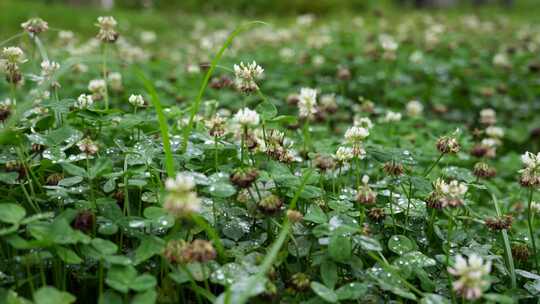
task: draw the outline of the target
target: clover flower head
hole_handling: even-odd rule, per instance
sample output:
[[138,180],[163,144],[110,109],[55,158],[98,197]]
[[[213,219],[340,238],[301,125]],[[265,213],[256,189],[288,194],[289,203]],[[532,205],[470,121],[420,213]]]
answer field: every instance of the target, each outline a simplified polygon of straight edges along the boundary
[[347,141],[353,143],[358,143],[360,142],[369,136],[369,130],[365,128],[357,126],[352,126],[346,131],[344,136]]
[[260,66],[254,61],[251,63],[245,64],[241,61],[239,65],[235,64],[233,67],[236,79],[236,85],[239,90],[243,92],[250,92],[257,91],[259,88],[256,81],[263,77],[264,69]]
[[84,109],[87,108],[93,104],[93,99],[92,95],[82,94],[77,98],[76,107],[80,109]]
[[355,119],[354,124],[356,126],[358,126],[364,128],[368,130],[372,128],[373,128],[374,125],[370,118],[366,117],[362,117],[358,119]]
[[246,108],[241,109],[234,115],[233,120],[237,123],[243,126],[255,126],[259,124],[260,118],[259,114],[257,112],[246,107]]
[[132,106],[137,107],[143,107],[145,103],[144,98],[139,94],[131,94],[128,100],[128,101]]
[[113,43],[114,42],[118,39],[119,35],[116,31],[117,21],[111,16],[101,16],[97,19],[98,23],[95,26],[99,27],[99,31],[97,35],[97,38],[103,42]]
[[300,93],[298,97],[299,116],[305,118],[310,118],[317,113],[317,107],[316,109],[317,101],[317,90],[310,88],[301,88]]
[[406,108],[407,115],[411,117],[416,117],[421,115],[423,111],[424,108],[421,102],[417,100],[412,100],[407,103]]
[[398,112],[388,111],[385,116],[383,120],[386,122],[397,122],[401,120],[402,116],[402,114]]
[[165,183],[165,187],[169,193],[166,198],[163,207],[166,210],[176,217],[184,217],[200,210],[200,203],[201,201],[194,190],[195,186],[195,181],[191,175],[183,174],[177,174],[176,178],[168,178]]
[[48,23],[42,19],[40,18],[32,18],[27,21],[21,24],[21,27],[27,32],[31,34],[38,34],[42,32],[44,32],[48,30]]
[[448,272],[452,275],[458,277],[456,281],[454,281],[452,285],[454,290],[468,300],[474,300],[480,298],[484,288],[488,287],[490,283],[487,278],[487,277],[491,271],[491,262],[489,261],[485,262],[481,257],[474,253],[469,256],[468,260],[460,255],[456,255],[456,261],[453,267],[448,267]]

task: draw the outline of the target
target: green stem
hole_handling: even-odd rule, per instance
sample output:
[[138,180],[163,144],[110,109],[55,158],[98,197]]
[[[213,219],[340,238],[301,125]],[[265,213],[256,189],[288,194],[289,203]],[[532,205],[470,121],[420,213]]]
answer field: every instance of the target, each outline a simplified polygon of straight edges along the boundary
[[533,228],[533,214],[531,209],[533,194],[533,188],[529,189],[528,208],[527,217],[528,227],[532,245],[533,251],[533,257],[535,262],[535,266],[538,272],[539,269],[540,270],[538,266],[537,251],[534,233]]
[[438,158],[431,166],[423,175],[425,176],[423,177],[427,177],[433,169],[440,161],[444,155],[444,153],[441,153]]

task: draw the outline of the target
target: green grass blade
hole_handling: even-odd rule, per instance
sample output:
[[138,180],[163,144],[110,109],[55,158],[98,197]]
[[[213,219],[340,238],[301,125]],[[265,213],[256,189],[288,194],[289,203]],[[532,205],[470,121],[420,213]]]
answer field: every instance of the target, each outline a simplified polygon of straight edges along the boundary
[[155,107],[163,143],[164,150],[165,156],[165,164],[167,175],[171,178],[175,176],[175,166],[172,154],[167,121],[165,116],[163,110],[159,97],[154,87],[151,82],[147,79],[142,71],[136,71],[137,75],[144,85],[147,91],[150,95],[151,101],[153,106]]
[[181,152],[184,153],[186,152],[188,143],[188,139],[191,133],[193,127],[194,119],[199,110],[202,99],[210,78],[212,75],[222,56],[225,51],[233,41],[237,35],[251,26],[255,24],[267,24],[260,21],[252,21],[236,28],[228,37],[218,52],[212,60],[210,67],[207,72],[200,87],[198,94],[194,102],[191,106],[191,111],[189,120],[187,125],[184,129],[183,136],[183,140],[181,148]]
[[[511,278],[512,288],[516,288],[517,286],[517,282],[514,263],[511,248],[507,230],[502,229],[504,230],[501,231],[504,245],[504,250],[507,257],[507,261],[510,274]],[[497,216],[501,216],[502,215],[499,207],[497,198],[492,193],[492,199],[496,210]]]
[[[275,260],[276,259],[280,249],[281,249],[287,239],[289,233],[289,229],[291,224],[286,215],[285,215],[281,229],[277,239],[272,245],[269,251],[261,263],[260,270],[254,280],[250,281],[248,285],[239,297],[237,303],[242,304],[246,303],[249,298],[248,293],[252,290],[253,286],[257,280],[257,278],[262,278],[270,269]],[[295,209],[298,200],[308,180],[312,173],[312,170],[306,172],[299,187],[294,196],[291,202],[289,209]]]

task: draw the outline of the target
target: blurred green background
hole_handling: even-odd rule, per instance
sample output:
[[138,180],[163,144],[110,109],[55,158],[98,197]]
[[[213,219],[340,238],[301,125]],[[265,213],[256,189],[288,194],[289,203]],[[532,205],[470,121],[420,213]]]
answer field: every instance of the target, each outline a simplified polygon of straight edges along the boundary
[[[137,26],[158,30],[188,26],[202,17],[209,23],[215,17],[222,17],[268,21],[291,18],[300,14],[312,13],[318,16],[338,16],[344,18],[360,15],[368,18],[383,15],[405,17],[410,13],[421,11],[434,15],[441,14],[448,16],[473,13],[482,16],[505,16],[511,19],[523,19],[532,20],[537,19],[540,8],[540,0],[203,0],[39,0],[0,0],[0,38],[5,38],[20,31],[20,23],[31,17],[38,16],[46,20],[55,21],[49,26],[61,29],[69,29],[82,34],[95,32],[95,28],[88,24],[93,24],[98,15],[109,14]],[[113,2],[115,4],[109,9],[104,9]]]

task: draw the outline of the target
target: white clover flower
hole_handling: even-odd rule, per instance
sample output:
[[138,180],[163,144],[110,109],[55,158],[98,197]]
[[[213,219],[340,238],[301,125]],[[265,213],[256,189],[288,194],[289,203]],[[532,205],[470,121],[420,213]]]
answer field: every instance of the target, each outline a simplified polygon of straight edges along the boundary
[[60,67],[60,65],[56,62],[47,60],[43,60],[41,64],[41,75],[44,77],[51,77]]
[[531,208],[532,212],[536,213],[540,213],[540,203],[536,202],[531,202]]
[[401,120],[402,116],[402,114],[398,112],[388,111],[385,116],[383,120],[386,122],[397,122]]
[[145,103],[144,99],[143,99],[142,95],[138,94],[131,94],[128,100],[131,105],[135,107],[143,107]]
[[237,87],[240,91],[247,92],[252,92],[258,90],[259,88],[256,82],[256,80],[262,79],[263,75],[264,69],[260,66],[254,61],[247,65],[242,62],[238,65],[233,66],[236,79],[236,83]]
[[447,194],[451,197],[456,198],[460,198],[464,196],[468,189],[468,187],[463,183],[461,183],[456,180],[452,180],[447,186],[445,194]]
[[93,104],[93,100],[92,95],[82,94],[77,98],[76,107],[80,109],[85,109],[92,105]]
[[335,157],[339,162],[344,163],[348,162],[349,161],[354,158],[354,153],[353,148],[342,146],[340,146],[337,150],[335,154]]
[[366,117],[360,117],[362,118],[355,119],[354,124],[356,126],[358,126],[366,129],[369,130],[374,126],[370,118]]
[[315,16],[312,14],[302,14],[304,15],[299,15],[296,19],[296,23],[301,26],[308,26],[312,24],[315,20]]
[[240,110],[234,115],[233,120],[237,123],[243,126],[255,126],[259,124],[260,118],[258,113],[257,112],[246,107]]
[[410,55],[409,60],[411,62],[415,64],[419,64],[423,62],[424,60],[424,56],[422,52],[418,50],[416,50]]
[[484,288],[488,287],[490,283],[487,277],[491,271],[491,264],[490,260],[485,263],[481,257],[474,253],[469,256],[468,261],[462,255],[457,255],[454,267],[448,267],[448,272],[453,275],[458,277],[457,281],[454,281],[452,285],[454,290],[468,300],[474,300],[481,297]]
[[527,151],[526,153],[521,156],[521,160],[525,167],[530,168],[539,168],[540,166],[540,152],[536,154],[536,155],[532,153]]
[[298,97],[299,116],[305,118],[311,118],[317,111],[316,105],[317,103],[317,90],[310,88],[301,88],[300,93]]
[[42,32],[44,32],[48,30],[48,23],[40,18],[32,18],[27,21],[21,24],[21,27],[27,32],[31,34],[38,34]]
[[165,186],[169,193],[166,198],[163,207],[166,210],[176,217],[184,217],[200,210],[200,203],[201,201],[194,190],[195,186],[195,181],[191,175],[182,174],[178,174],[175,179],[169,178],[165,181]]
[[490,108],[487,108],[480,111],[480,122],[483,124],[488,125],[492,125],[496,123],[496,111]]
[[481,141],[481,145],[489,148],[493,148],[497,147],[500,143],[501,142],[497,139],[491,138],[486,138]]
[[109,16],[101,16],[97,18],[98,22],[95,26],[99,26],[99,31],[97,35],[97,38],[102,41],[111,43],[116,41],[118,39],[119,35],[116,31],[117,22],[113,17]]
[[113,73],[109,73],[107,77],[107,80],[111,87],[113,91],[122,91],[123,89],[122,78],[122,74],[118,72],[111,72]]
[[75,40],[75,36],[73,32],[71,31],[61,30],[63,31],[59,31],[58,36],[58,38],[62,44],[70,44],[74,42]]
[[93,79],[95,80],[91,80],[88,85],[88,90],[93,93],[96,94],[102,95],[103,94],[106,92],[107,85],[105,80],[101,79]]
[[314,66],[322,66],[325,62],[326,61],[325,57],[319,54],[317,54],[312,58],[312,62]]
[[165,183],[166,190],[170,192],[185,192],[190,191],[195,187],[195,183],[194,179],[191,175],[183,174],[177,174],[175,178],[168,178]]
[[487,136],[494,138],[500,138],[504,137],[504,131],[501,127],[491,126],[487,128],[486,129],[485,131]]
[[365,128],[357,126],[352,126],[346,131],[344,136],[347,141],[352,143],[356,143],[360,142],[369,136],[369,130]]
[[142,31],[140,34],[140,39],[143,44],[150,44],[156,41],[157,37],[156,33],[152,31]]
[[21,64],[27,61],[25,58],[24,53],[22,49],[18,47],[4,47],[2,51],[2,55],[3,59],[5,59],[7,64],[14,65]]
[[398,44],[393,37],[387,34],[381,34],[379,37],[379,42],[384,51],[392,52],[396,51],[398,47]]
[[424,107],[423,107],[422,103],[417,100],[412,100],[407,103],[406,108],[407,115],[411,117],[416,117],[421,115],[423,111]]
[[511,64],[510,60],[506,54],[504,53],[497,53],[493,58],[493,63],[495,66],[502,67],[506,68],[511,66]]

